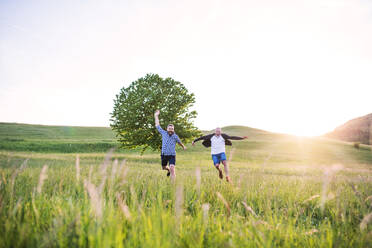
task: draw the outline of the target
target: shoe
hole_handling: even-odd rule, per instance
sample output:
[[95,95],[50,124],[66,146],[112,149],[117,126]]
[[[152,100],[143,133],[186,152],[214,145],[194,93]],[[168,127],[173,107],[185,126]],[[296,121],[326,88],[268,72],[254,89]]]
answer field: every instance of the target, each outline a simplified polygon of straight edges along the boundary
[[226,176],[226,181],[229,182],[230,182],[230,177],[228,176]]
[[219,170],[219,178],[222,179],[223,179],[223,175],[222,170]]

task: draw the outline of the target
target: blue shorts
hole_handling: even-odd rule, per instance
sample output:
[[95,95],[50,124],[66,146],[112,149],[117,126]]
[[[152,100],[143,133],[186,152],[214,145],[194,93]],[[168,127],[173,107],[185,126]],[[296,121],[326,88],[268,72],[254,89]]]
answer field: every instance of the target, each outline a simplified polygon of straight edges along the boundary
[[212,158],[214,165],[219,164],[220,164],[221,161],[225,161],[226,159],[226,155],[223,151],[222,153],[216,154],[212,154]]

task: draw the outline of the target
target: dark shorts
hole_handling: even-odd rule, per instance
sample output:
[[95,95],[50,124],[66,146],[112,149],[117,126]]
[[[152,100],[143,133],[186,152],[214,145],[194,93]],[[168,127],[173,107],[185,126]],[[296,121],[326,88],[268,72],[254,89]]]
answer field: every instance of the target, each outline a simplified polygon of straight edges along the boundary
[[173,164],[174,166],[176,162],[176,156],[174,155],[163,155],[162,153],[161,158],[161,162],[162,166],[167,166],[169,162],[169,165]]

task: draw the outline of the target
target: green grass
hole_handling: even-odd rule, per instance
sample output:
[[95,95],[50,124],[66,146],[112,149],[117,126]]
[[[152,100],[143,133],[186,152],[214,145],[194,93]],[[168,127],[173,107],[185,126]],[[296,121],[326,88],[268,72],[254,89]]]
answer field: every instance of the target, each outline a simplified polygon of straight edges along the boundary
[[[186,151],[177,151],[177,179],[173,185],[160,168],[160,157],[158,153],[148,151],[142,156],[136,151],[116,151],[104,162],[107,151],[79,148],[80,166],[80,180],[76,179],[76,152],[66,150],[59,141],[96,145],[104,139],[109,144],[115,144],[112,133],[109,129],[102,128],[101,132],[76,128],[79,132],[65,133],[63,127],[25,126],[21,129],[14,130],[15,124],[0,124],[0,144],[11,143],[33,142],[43,147],[35,153],[28,145],[0,149],[0,247],[228,247],[369,247],[372,241],[371,223],[364,230],[360,230],[360,224],[365,216],[372,212],[371,200],[366,200],[372,193],[372,153],[368,145],[356,150],[351,144],[318,138],[310,139],[270,133],[244,127],[228,127],[224,131],[232,134],[248,135],[250,140],[233,142],[234,146],[227,151],[233,183],[229,184],[217,177],[217,171],[213,168],[209,150],[202,147],[200,143]],[[88,180],[98,187],[104,181],[102,193],[98,194],[102,215],[98,214],[83,180]],[[41,170],[44,165],[48,166],[47,175],[40,194],[36,191]],[[199,167],[201,172],[201,183],[198,187],[196,172]],[[230,211],[216,193],[221,194],[229,205]],[[18,169],[27,158],[27,164],[22,171]],[[130,217],[121,209],[127,205]],[[251,207],[254,213],[246,209],[242,202]],[[209,204],[209,210],[203,210],[203,204]],[[124,167],[120,167],[122,159],[126,160]],[[47,149],[54,145],[58,148]],[[59,130],[55,135],[52,130]]]
[[115,139],[115,135],[111,129],[106,127],[82,127],[60,126],[28,125],[30,124],[0,123],[0,150],[22,151],[45,152],[53,153],[54,152],[71,153],[82,152],[105,152],[109,149],[118,145]]
[[112,140],[115,136],[111,129],[107,127],[89,127],[67,126],[58,126],[36,125],[27,124],[9,123],[0,123],[0,137],[4,138],[8,137],[12,138],[29,139],[40,139],[47,140],[45,139],[66,140],[86,139],[93,140]]

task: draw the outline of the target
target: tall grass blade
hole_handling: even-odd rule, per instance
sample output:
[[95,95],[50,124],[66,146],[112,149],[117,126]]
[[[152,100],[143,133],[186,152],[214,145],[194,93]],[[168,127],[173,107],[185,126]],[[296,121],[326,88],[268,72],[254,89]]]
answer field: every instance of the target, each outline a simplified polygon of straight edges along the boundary
[[220,192],[216,192],[217,197],[219,198],[224,205],[227,211],[227,217],[230,217],[231,213],[230,205],[229,204],[225,199]]
[[46,165],[44,165],[39,176],[39,179],[37,188],[37,192],[40,194],[42,191],[42,187],[45,179],[47,179],[47,172],[48,166]]

